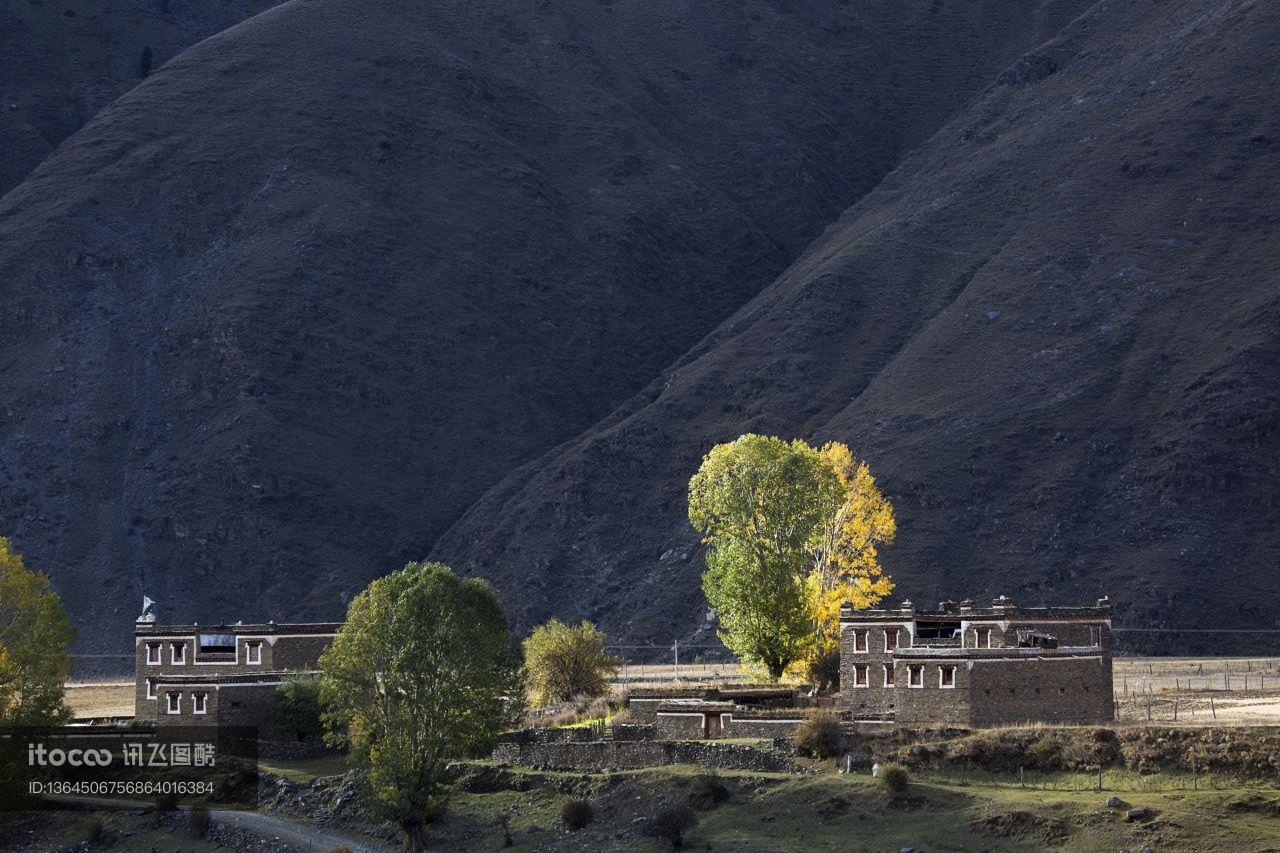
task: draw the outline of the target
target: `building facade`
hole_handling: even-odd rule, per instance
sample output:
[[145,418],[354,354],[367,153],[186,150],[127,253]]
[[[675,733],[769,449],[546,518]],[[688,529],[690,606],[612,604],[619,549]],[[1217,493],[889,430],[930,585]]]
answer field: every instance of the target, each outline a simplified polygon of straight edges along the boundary
[[1072,724],[1104,723],[1114,719],[1110,601],[1101,598],[1094,607],[1019,607],[1002,595],[988,607],[977,607],[972,601],[943,602],[934,610],[917,610],[908,600],[895,610],[853,610],[848,604],[841,610],[841,706],[854,718],[892,719],[901,725],[949,724],[978,727],[1033,722]]
[[140,620],[135,627],[135,718],[163,725],[264,724],[269,720],[276,687],[289,676],[316,670],[318,658],[339,630],[339,623],[229,625],[209,626],[187,625],[160,625]]

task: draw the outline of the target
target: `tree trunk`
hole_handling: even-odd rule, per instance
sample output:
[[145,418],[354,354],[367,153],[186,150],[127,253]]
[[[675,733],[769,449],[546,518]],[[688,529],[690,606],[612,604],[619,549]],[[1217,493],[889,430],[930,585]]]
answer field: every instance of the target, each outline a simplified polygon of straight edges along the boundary
[[424,853],[427,849],[427,830],[424,822],[413,820],[401,821],[401,828],[404,834],[405,849],[411,853]]

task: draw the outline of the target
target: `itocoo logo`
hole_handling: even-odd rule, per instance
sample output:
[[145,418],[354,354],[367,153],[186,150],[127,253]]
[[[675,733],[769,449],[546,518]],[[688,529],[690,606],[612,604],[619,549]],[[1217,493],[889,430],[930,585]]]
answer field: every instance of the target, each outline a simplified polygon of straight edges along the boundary
[[111,764],[113,756],[109,749],[48,749],[44,743],[34,744],[28,743],[29,766],[49,766],[60,767],[65,765],[74,767],[89,766],[104,767]]

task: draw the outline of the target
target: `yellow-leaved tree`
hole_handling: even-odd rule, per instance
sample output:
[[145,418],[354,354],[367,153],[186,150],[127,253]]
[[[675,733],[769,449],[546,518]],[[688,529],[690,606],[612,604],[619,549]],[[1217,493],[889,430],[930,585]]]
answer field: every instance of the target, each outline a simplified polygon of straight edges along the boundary
[[797,670],[821,689],[830,688],[839,678],[839,609],[844,601],[864,609],[882,600],[894,587],[880,565],[877,547],[892,541],[896,529],[892,507],[877,487],[866,464],[857,460],[845,444],[829,443],[818,450],[803,441],[750,434],[712,448],[689,483],[689,519],[708,545],[702,589],[720,621],[719,636],[745,663],[763,665],[775,680],[788,670]]
[[830,441],[818,452],[839,477],[842,488],[842,500],[825,515],[813,539],[811,571],[805,581],[806,598],[814,629],[814,640],[804,660],[805,676],[821,689],[828,689],[839,679],[839,610],[845,601],[857,609],[869,608],[884,599],[893,590],[893,583],[880,564],[878,546],[892,543],[896,533],[896,523],[892,505],[878,488],[867,464],[855,458],[846,444]]

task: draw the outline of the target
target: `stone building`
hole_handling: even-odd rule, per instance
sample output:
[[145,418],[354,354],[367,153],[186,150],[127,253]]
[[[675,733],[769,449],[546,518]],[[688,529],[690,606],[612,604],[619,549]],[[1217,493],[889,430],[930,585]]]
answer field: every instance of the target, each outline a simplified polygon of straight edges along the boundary
[[897,610],[854,610],[847,603],[841,612],[841,678],[840,705],[852,719],[892,719],[900,725],[952,724],[977,727],[1034,722],[1074,724],[1104,723],[1114,719],[1111,616],[1109,600],[1102,598],[1092,607],[1019,607],[1002,595],[988,607],[978,607],[971,601],[943,602],[934,610],[918,610],[907,600]]
[[316,670],[317,660],[340,628],[340,623],[280,624],[274,623],[207,626],[189,625],[161,625],[142,619],[135,625],[135,718],[163,725],[263,725],[269,720],[276,687],[287,677]]

